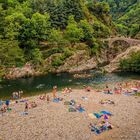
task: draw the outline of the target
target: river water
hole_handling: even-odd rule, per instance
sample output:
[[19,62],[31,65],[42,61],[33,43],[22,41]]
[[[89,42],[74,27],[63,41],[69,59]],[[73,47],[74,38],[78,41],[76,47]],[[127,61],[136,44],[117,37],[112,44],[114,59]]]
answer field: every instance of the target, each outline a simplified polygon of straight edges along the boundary
[[83,86],[84,85],[89,85],[93,87],[96,87],[102,85],[106,83],[112,83],[125,81],[132,80],[140,80],[140,74],[128,73],[115,73],[102,75],[93,70],[85,72],[88,74],[91,74],[91,77],[87,78],[75,78],[74,79],[73,74],[66,73],[56,74],[51,74],[51,73],[45,76],[33,77],[28,78],[24,79],[23,78],[14,80],[6,80],[0,83],[0,99],[10,98],[10,97],[12,94],[12,92],[23,90],[24,94],[22,95],[26,96],[30,96],[35,95],[41,93],[46,93],[50,91],[54,85],[57,85],[59,89],[63,88],[64,87],[73,87],[78,88]]

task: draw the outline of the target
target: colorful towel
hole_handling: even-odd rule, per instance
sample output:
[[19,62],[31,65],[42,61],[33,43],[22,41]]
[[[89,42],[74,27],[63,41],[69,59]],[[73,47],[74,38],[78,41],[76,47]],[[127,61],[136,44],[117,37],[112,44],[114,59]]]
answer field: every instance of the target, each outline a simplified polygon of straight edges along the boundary
[[81,109],[76,109],[81,113],[85,111],[85,109],[83,108],[79,108]]
[[106,115],[112,116],[112,114],[110,112],[106,111],[102,111],[99,113]]
[[58,98],[56,98],[52,100],[54,101],[52,102],[58,103],[60,100]]
[[96,117],[97,118],[101,118],[102,115],[97,113],[93,113]]

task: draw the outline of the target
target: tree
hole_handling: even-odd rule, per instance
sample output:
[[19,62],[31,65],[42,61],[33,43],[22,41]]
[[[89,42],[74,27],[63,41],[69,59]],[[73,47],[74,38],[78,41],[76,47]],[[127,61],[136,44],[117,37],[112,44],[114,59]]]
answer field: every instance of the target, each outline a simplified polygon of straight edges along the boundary
[[31,59],[33,64],[38,64],[42,63],[43,58],[42,54],[38,48],[34,48],[36,49],[33,49],[29,52],[31,52]]
[[7,40],[2,39],[4,40],[0,40],[0,55],[1,53],[0,58],[0,65],[3,66],[7,66],[7,67],[15,65],[15,66],[19,66],[23,64],[25,60],[24,58],[24,54],[22,50],[19,48],[18,43],[17,41],[13,40],[12,41],[10,40],[5,39]]
[[75,20],[74,21],[74,16],[70,16],[68,22],[68,26],[66,28],[65,32],[64,32],[66,39],[70,41],[73,46],[76,42],[79,42],[83,37],[84,39],[84,34],[82,29],[78,27],[78,26]]
[[5,14],[6,14],[2,7],[1,3],[0,6],[0,38],[3,38],[4,34],[5,20]]
[[85,20],[81,20],[79,24],[79,27],[83,30],[84,34],[84,40],[87,41],[91,41],[92,40],[94,31],[91,24],[90,25],[86,19]]
[[27,19],[26,18],[23,14],[24,13],[20,13],[17,12],[13,13],[12,14],[5,17],[5,21],[6,25],[5,30],[5,38],[13,40],[17,40],[20,34],[20,30],[21,30],[23,25],[25,25]]
[[64,39],[63,34],[58,28],[58,30],[54,29],[53,28],[50,32],[48,39],[49,43],[54,46],[59,46],[57,47],[62,46],[68,43],[68,41]]
[[31,22],[32,28],[31,26],[32,30],[32,34],[34,38],[38,41],[42,40],[46,40],[47,39],[50,28],[49,15],[46,13],[43,15],[39,13],[35,13],[32,15]]

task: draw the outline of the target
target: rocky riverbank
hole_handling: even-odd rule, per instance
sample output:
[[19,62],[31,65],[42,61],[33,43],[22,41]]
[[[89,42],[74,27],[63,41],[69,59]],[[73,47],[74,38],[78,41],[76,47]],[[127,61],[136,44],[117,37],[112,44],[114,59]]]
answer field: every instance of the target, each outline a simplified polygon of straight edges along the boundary
[[[40,100],[38,96],[31,97],[27,98],[28,102],[34,101],[37,103],[37,107],[29,110],[27,115],[21,115],[24,110],[25,104],[20,102],[16,104],[14,103],[9,107],[13,109],[2,116],[0,116],[0,129],[1,127],[0,139],[5,140],[9,139],[12,140],[29,140],[33,139],[42,140],[91,140],[95,139],[98,140],[140,140],[140,132],[139,128],[140,120],[140,111],[139,107],[140,99],[139,97],[132,96],[118,95],[114,95],[104,94],[98,93],[93,90],[91,92],[87,92],[83,90],[73,90],[73,92],[66,95],[59,94],[60,97],[64,98],[62,102],[56,103],[51,101],[49,104],[45,99],[44,101]],[[91,119],[87,114],[95,112],[100,112],[101,110],[105,110],[110,111],[113,115],[109,120],[112,125],[114,126],[113,129],[102,133],[99,135],[95,135],[95,133],[91,131],[89,127],[88,127],[90,123],[97,123],[99,120],[95,118]],[[68,112],[68,106],[64,105],[64,101],[68,101],[73,99],[85,109],[85,112],[82,113],[78,112]],[[114,101],[115,105],[100,105],[100,101],[104,99],[108,99]],[[83,96],[86,97],[86,101],[82,99]]]
[[[129,57],[129,55],[133,52],[135,52],[140,51],[140,45],[136,45],[138,46],[131,46],[127,48],[119,49],[115,54],[114,52],[114,48],[102,49],[99,56],[90,56],[90,54],[85,50],[78,50],[71,55],[70,57],[66,58],[66,59],[63,64],[57,67],[52,66],[52,59],[53,57],[51,56],[45,60],[44,64],[40,65],[38,68],[34,68],[36,67],[32,65],[27,63],[22,67],[20,68],[16,67],[10,68],[5,71],[7,71],[5,75],[4,74],[4,78],[9,79],[14,79],[23,77],[36,76],[45,74],[49,72],[57,73],[66,72],[72,73],[77,72],[79,72],[87,70],[95,69],[99,70],[99,69],[103,72],[115,72],[119,70],[119,63],[121,59]],[[55,54],[55,56],[60,55],[62,54]]]

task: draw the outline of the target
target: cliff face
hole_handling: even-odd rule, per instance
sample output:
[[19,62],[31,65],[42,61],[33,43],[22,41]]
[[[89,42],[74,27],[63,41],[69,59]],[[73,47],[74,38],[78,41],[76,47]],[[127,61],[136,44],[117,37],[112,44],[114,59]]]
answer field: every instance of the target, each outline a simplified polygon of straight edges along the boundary
[[130,55],[131,54],[134,52],[140,51],[140,44],[136,46],[132,46],[128,48],[123,52],[118,55],[112,60],[111,60],[109,65],[105,66],[104,69],[108,72],[114,72],[118,70],[119,70],[119,64],[120,60],[128,58]]
[[97,65],[96,57],[89,58],[91,57],[88,55],[86,51],[82,50],[83,51],[79,51],[74,54],[74,55],[67,59],[64,65],[59,67],[56,71],[57,72],[67,71],[68,72],[78,72],[80,71],[92,69],[96,67]]

